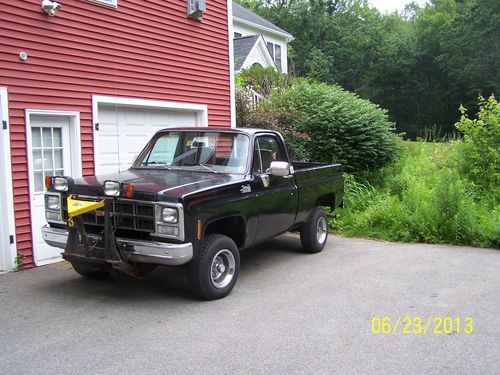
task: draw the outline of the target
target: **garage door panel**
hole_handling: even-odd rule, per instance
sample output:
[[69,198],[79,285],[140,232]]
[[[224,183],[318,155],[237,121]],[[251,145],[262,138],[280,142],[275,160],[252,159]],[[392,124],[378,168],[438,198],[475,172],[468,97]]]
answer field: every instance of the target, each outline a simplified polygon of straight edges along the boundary
[[95,158],[96,168],[96,174],[111,173],[125,170],[130,167],[133,161],[156,132],[162,129],[170,127],[184,127],[197,125],[197,115],[195,111],[187,111],[151,108],[130,107],[110,105],[98,105],[99,130],[96,134],[96,154]]

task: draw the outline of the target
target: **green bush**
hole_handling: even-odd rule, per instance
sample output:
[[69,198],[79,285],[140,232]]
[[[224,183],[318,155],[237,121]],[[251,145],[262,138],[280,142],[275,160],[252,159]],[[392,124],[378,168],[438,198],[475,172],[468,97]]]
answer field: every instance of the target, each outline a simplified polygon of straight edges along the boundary
[[395,158],[397,139],[393,132],[393,124],[389,122],[387,113],[371,102],[361,99],[356,95],[344,90],[338,86],[318,83],[299,79],[288,89],[273,93],[268,102],[264,104],[264,110],[280,111],[281,116],[277,119],[281,126],[288,126],[308,136],[309,140],[304,143],[304,148],[311,160],[329,163],[342,163],[346,171],[355,172],[373,170],[388,164]]
[[[393,132],[393,124],[389,122],[387,112],[371,102],[361,99],[356,95],[344,90],[340,86],[323,84],[308,80],[294,78],[269,68],[256,66],[237,73],[237,84],[239,88],[236,99],[237,115],[237,127],[257,127],[271,129],[281,132],[287,142],[290,155],[294,160],[309,160],[330,163],[342,163],[346,171],[356,172],[365,171],[372,171],[390,163],[397,153],[397,139]],[[248,100],[248,90],[249,86],[266,98],[256,109]]]
[[[294,160],[308,160],[309,156],[305,148],[305,142],[310,139],[307,134],[297,130],[296,123],[301,121],[300,114],[294,113],[288,113],[281,108],[274,108],[270,106],[262,105],[272,93],[276,93],[287,89],[291,86],[294,79],[287,74],[281,73],[270,67],[266,68],[257,65],[243,70],[236,74],[236,123],[238,127],[255,128],[261,128],[273,130],[280,132],[283,136],[287,144],[290,157]],[[256,106],[251,101],[251,88],[265,98],[261,100],[260,105]]]
[[271,67],[267,67],[265,68],[259,65],[255,65],[247,69],[244,69],[236,74],[235,80],[237,88],[244,89],[248,87],[252,87],[257,92],[266,98],[270,96],[273,91],[289,88],[295,79],[289,75],[277,71]]
[[370,180],[348,176],[346,183],[345,208],[338,210],[336,218],[330,221],[334,230],[345,235],[378,238],[391,241],[437,243],[446,243],[500,248],[500,205],[493,206],[482,196],[475,194],[473,185],[459,174],[456,162],[460,142],[443,144],[419,142],[405,142],[402,154],[398,161],[370,176]]
[[476,119],[471,119],[467,116],[466,109],[462,107],[460,108],[462,115],[460,120],[456,125],[457,129],[463,133],[465,141],[459,144],[459,169],[462,174],[489,196],[492,197],[495,203],[500,203],[500,105],[493,96],[486,100],[481,97],[479,99],[479,109]]
[[277,131],[283,136],[286,142],[289,155],[292,160],[299,161],[309,160],[309,154],[304,146],[310,140],[309,136],[305,133],[298,131],[295,124],[301,121],[300,114],[294,113],[289,113],[279,108],[275,108],[262,105],[256,108],[251,108],[248,103],[245,103],[246,98],[244,94],[237,100],[237,108],[240,106],[246,109],[241,110],[237,116],[237,127],[262,128]]

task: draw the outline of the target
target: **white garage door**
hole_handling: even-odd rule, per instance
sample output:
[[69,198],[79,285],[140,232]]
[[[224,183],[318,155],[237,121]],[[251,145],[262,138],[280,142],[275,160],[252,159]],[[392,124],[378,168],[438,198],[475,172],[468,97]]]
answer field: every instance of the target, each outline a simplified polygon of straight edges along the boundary
[[156,131],[170,127],[192,127],[198,124],[196,111],[162,109],[126,106],[121,106],[105,104],[99,104],[98,109],[98,121],[99,127],[96,133],[96,151],[95,160],[96,174],[112,173],[125,170],[130,167],[133,161]]

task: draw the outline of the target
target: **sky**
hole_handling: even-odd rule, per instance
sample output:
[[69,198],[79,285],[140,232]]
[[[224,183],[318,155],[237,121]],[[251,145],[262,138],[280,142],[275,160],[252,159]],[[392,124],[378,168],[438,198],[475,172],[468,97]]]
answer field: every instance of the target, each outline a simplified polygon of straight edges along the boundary
[[[411,2],[411,0],[369,0],[369,3],[379,9],[382,13],[387,12],[392,12],[396,10],[400,11],[403,10],[406,4]],[[416,0],[417,3],[421,5],[425,4],[428,1],[424,0]]]

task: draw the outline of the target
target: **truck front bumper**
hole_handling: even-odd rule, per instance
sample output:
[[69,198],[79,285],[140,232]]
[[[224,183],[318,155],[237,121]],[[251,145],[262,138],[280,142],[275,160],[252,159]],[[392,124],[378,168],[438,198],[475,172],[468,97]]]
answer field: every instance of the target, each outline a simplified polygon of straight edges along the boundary
[[[193,256],[193,247],[191,243],[187,243],[177,244],[161,242],[140,240],[121,238],[116,238],[116,242],[120,248],[125,249],[129,262],[163,265],[181,265],[189,262]],[[54,228],[45,225],[42,229],[42,235],[44,240],[48,245],[66,250],[66,245],[68,241],[69,231],[65,229]],[[86,234],[88,238],[95,242],[99,240],[98,236],[90,234]]]

